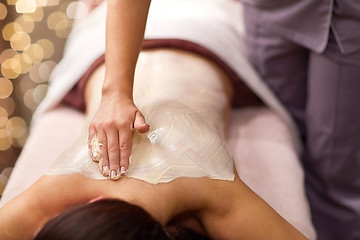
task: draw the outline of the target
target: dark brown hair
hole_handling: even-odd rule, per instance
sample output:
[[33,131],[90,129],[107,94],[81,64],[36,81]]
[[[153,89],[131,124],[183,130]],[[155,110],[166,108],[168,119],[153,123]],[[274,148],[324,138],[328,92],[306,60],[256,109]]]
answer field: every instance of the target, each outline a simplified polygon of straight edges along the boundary
[[143,209],[139,207],[120,200],[110,199],[105,199],[89,204],[84,204],[68,210],[48,221],[45,225],[35,237],[34,240],[115,240],[120,240],[124,239],[129,240],[161,240],[194,239],[208,239],[196,233],[179,227],[171,227],[172,231],[167,231],[160,223],[155,220]]

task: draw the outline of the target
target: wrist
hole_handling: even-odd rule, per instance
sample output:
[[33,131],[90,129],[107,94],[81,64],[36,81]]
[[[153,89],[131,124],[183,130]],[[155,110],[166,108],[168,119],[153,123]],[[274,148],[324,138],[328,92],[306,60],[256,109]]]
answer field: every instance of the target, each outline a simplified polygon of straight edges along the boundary
[[124,100],[129,100],[133,101],[133,99],[132,92],[129,92],[118,89],[103,89],[102,92],[102,99],[111,99]]
[[132,99],[133,97],[133,86],[132,81],[128,81],[120,82],[121,81],[114,82],[106,81],[106,78],[105,81],[102,87],[102,96],[105,97],[110,97],[125,98]]

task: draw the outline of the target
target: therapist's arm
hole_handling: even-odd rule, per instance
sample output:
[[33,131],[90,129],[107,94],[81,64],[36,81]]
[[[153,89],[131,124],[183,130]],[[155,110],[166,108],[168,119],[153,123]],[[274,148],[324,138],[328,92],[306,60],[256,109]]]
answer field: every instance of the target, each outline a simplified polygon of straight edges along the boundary
[[142,114],[133,103],[133,84],[135,69],[138,57],[141,50],[147,16],[151,0],[107,0],[108,7],[106,23],[106,46],[105,79],[102,90],[102,97],[100,106],[89,127],[89,142],[96,133],[101,144],[100,153],[100,169],[104,175],[109,175],[112,180],[118,179],[120,175],[125,173],[129,166],[129,158],[131,153],[132,141],[132,128],[141,133],[146,133],[149,129]]

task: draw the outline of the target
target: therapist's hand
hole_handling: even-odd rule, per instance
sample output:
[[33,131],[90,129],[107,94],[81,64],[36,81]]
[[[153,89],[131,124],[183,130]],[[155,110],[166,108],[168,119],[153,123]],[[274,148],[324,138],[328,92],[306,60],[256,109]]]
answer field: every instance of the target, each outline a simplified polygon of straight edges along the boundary
[[[145,133],[149,131],[149,126],[146,122],[144,117],[130,98],[114,94],[103,96],[98,110],[89,126],[89,145],[90,153],[94,161],[99,161],[100,170],[104,176],[108,176],[113,180],[119,179],[121,175],[125,175],[129,167],[129,158],[131,154],[132,144],[132,133],[133,129],[141,133]],[[93,156],[97,149],[93,149],[91,142],[92,140],[96,142],[96,136],[98,140],[99,152],[100,150],[99,156]]]

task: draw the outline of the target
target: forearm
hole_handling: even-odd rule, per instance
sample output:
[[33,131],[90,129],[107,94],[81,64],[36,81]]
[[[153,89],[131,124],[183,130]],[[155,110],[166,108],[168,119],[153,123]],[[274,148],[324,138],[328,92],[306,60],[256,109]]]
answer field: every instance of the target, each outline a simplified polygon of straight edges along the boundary
[[114,93],[124,95],[124,96],[132,99],[133,80],[134,76],[135,68],[138,56],[141,50],[148,11],[151,0],[108,0],[108,7],[106,29],[106,65],[105,81],[103,87],[103,95]]

